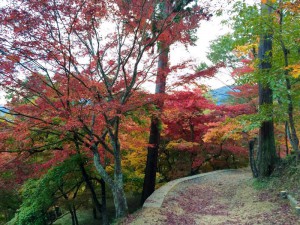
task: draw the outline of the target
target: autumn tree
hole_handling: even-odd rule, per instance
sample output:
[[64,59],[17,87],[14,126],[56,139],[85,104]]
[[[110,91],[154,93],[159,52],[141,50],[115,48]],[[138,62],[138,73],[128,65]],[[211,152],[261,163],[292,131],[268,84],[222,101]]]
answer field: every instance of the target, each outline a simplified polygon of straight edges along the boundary
[[[116,218],[127,214],[127,204],[123,187],[123,176],[121,162],[121,154],[120,129],[124,116],[130,112],[150,102],[149,97],[138,92],[140,85],[146,81],[156,70],[154,66],[161,52],[153,54],[151,50],[157,41],[168,39],[172,28],[183,24],[177,20],[185,15],[182,10],[168,12],[158,20],[153,20],[159,9],[156,1],[117,1],[113,3],[108,1],[54,1],[40,2],[33,1],[10,1],[1,10],[0,25],[1,23],[0,63],[1,87],[7,91],[9,99],[5,112],[13,116],[9,127],[1,133],[1,141],[7,143],[10,138],[22,143],[13,150],[33,153],[46,147],[43,143],[37,142],[31,143],[31,133],[51,135],[56,141],[53,145],[66,140],[76,143],[93,157],[95,168],[108,186],[112,190],[116,211]],[[76,152],[73,143],[60,146],[60,152],[68,156]],[[112,158],[113,174],[111,175],[105,170],[105,160],[108,155]],[[10,151],[9,144],[5,150]]]
[[192,90],[172,92],[167,98],[165,104],[165,109],[162,118],[164,128],[163,131],[164,138],[167,143],[166,149],[164,151],[165,155],[169,154],[165,151],[171,151],[185,152],[188,156],[187,163],[189,163],[187,171],[188,174],[195,174],[202,163],[201,150],[204,151],[204,148],[202,139],[208,128],[208,124],[216,119],[218,113],[213,111],[217,110],[217,106],[211,101],[206,99],[204,90],[198,89],[194,89]]
[[[176,17],[176,22],[179,25],[168,29],[163,38],[159,41],[158,46],[159,55],[155,85],[155,93],[161,97],[156,101],[156,106],[158,113],[152,115],[150,129],[149,144],[147,158],[143,188],[141,200],[141,204],[155,191],[155,185],[157,168],[158,154],[161,132],[160,128],[161,120],[160,115],[163,109],[164,101],[164,95],[166,92],[166,88],[167,76],[171,70],[169,66],[169,50],[171,45],[176,42],[180,42],[185,44],[192,43],[193,39],[193,32],[197,27],[200,20],[206,19],[210,16],[203,7],[197,6],[197,3],[192,0],[185,1],[181,0],[179,1],[166,1],[158,2],[157,7],[161,8],[153,18],[154,24],[165,18],[170,14],[176,14],[181,13],[182,15]],[[158,28],[153,27],[154,31]]]

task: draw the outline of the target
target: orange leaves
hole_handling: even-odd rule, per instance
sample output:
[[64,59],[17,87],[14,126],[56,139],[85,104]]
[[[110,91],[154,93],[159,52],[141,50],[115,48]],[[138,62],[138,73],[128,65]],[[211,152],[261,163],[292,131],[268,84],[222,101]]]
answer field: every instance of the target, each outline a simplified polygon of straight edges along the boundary
[[285,2],[282,4],[282,8],[289,10],[289,11],[299,13],[300,11],[300,3],[299,1],[296,1],[292,2]]
[[285,68],[289,70],[290,70],[290,74],[295,78],[298,78],[300,75],[300,64],[293,64],[295,65],[291,65]]
[[261,3],[265,4],[270,3],[276,3],[276,0],[261,0]]
[[166,150],[172,151],[173,150],[181,151],[194,152],[200,149],[200,144],[196,142],[189,142],[182,139],[178,139],[180,140],[177,140],[169,142],[167,146],[166,145]]
[[16,63],[20,62],[20,56],[16,55],[7,55],[6,58],[15,63]]
[[235,121],[233,120],[230,121],[225,123],[219,122],[214,125],[214,127],[209,129],[208,131],[204,136],[203,141],[206,142],[212,142],[218,144],[220,144],[224,142],[225,140],[230,139],[237,141],[241,140],[243,137],[242,132],[241,134],[242,128],[242,126]]

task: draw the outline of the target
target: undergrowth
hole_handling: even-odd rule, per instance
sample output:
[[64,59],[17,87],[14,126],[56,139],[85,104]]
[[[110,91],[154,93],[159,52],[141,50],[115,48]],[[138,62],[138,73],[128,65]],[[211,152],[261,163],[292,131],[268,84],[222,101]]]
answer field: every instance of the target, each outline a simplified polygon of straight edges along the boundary
[[300,189],[299,191],[300,183],[300,161],[296,161],[295,155],[288,155],[288,156],[281,160],[276,167],[273,173],[269,178],[259,179],[254,179],[253,183],[252,184],[255,189],[267,189],[277,191],[278,193],[283,190],[285,190],[294,195],[299,201],[300,197]]

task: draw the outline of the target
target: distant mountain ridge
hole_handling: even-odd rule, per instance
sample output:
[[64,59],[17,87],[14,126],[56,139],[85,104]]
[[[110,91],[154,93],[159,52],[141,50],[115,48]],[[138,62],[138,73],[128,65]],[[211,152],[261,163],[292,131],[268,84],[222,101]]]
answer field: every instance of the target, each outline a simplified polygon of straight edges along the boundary
[[228,93],[228,92],[232,91],[233,86],[225,86],[215,89],[211,90],[210,93],[213,99],[216,103],[218,105],[225,104],[230,96]]
[[[5,112],[7,112],[9,111],[5,108],[1,106],[0,107],[0,116],[4,115],[4,113]],[[3,112],[3,111],[4,111],[4,112]]]

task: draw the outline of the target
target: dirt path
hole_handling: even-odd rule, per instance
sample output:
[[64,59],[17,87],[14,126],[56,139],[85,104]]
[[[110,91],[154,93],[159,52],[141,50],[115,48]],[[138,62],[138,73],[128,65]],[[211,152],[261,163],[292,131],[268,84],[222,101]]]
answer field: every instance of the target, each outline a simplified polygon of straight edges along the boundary
[[253,225],[251,224],[276,225],[295,225],[300,224],[299,218],[291,213],[289,205],[286,200],[281,200],[276,192],[259,191],[254,189],[251,184],[251,172],[244,170],[235,171],[213,174],[213,175],[181,183],[174,187],[166,196],[160,208],[143,208],[134,214],[129,216],[121,225],[142,225],[146,224],[151,225],[192,225],[196,224],[205,225],[232,225],[236,224],[240,225],[244,224]]

